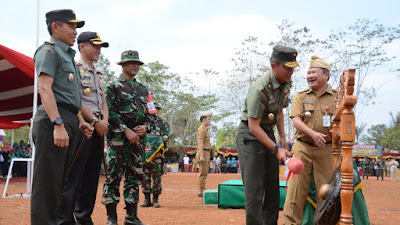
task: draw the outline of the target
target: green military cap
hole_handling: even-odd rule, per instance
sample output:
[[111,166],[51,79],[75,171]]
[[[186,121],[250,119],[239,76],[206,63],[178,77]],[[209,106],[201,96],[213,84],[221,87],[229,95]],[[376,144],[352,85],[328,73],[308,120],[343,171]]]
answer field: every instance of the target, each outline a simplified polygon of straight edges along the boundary
[[273,48],[272,56],[271,57],[276,59],[280,62],[285,66],[289,68],[291,68],[299,66],[298,62],[296,60],[297,55],[297,51],[293,48],[278,45]]
[[331,66],[328,63],[317,56],[313,56],[312,55],[310,64],[309,68],[323,68],[328,70],[329,71],[331,70]]
[[157,102],[154,102],[155,109],[156,108],[162,109],[161,105]]
[[77,20],[74,11],[69,9],[59,9],[61,10],[56,10],[50,11],[46,13],[46,22],[47,24],[51,24],[52,22],[59,21],[67,23],[75,23],[77,26],[77,28],[80,28],[84,26],[85,22],[86,21],[81,20]]
[[97,45],[101,45],[101,47],[109,47],[109,43],[107,42],[103,42],[99,36],[98,33],[94,32],[92,32],[86,31],[88,32],[83,32],[79,35],[77,40],[78,44],[83,43],[91,43]]
[[142,65],[145,64],[139,59],[139,55],[138,51],[132,50],[125,50],[121,55],[121,61],[117,62],[118,65],[120,65],[127,62],[134,61],[139,62],[141,66]]

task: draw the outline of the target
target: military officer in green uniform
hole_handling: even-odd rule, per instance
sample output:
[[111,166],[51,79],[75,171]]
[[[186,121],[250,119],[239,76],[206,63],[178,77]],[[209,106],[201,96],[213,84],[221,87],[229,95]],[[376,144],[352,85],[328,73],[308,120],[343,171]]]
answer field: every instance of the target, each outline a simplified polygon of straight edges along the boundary
[[117,63],[122,66],[122,73],[118,80],[106,87],[106,99],[109,110],[109,115],[110,131],[107,137],[109,146],[108,155],[107,177],[103,189],[103,198],[102,203],[106,205],[109,225],[117,224],[116,206],[120,199],[119,189],[122,176],[125,176],[123,192],[127,212],[124,224],[142,224],[137,215],[137,204],[139,200],[139,185],[143,178],[143,165],[142,158],[145,147],[146,139],[146,133],[150,131],[150,127],[156,122],[156,115],[151,113],[155,110],[154,103],[149,101],[149,91],[144,85],[138,82],[135,78],[143,62],[139,58],[139,52],[132,50],[126,50],[121,55],[121,61]]
[[[246,224],[250,225],[267,224],[277,224],[279,208],[279,161],[285,162],[290,153],[286,150],[287,146],[284,128],[284,117],[282,109],[288,106],[291,84],[291,77],[295,67],[299,65],[296,60],[297,52],[295,49],[278,45],[273,48],[273,52],[270,61],[272,71],[268,74],[260,78],[252,85],[246,98],[237,133],[236,140],[238,150],[241,172],[244,186],[245,196]],[[274,133],[274,128],[276,124],[280,138],[280,148],[275,138]]]
[[385,166],[385,162],[382,157],[381,155],[377,161],[378,165],[377,174],[377,179],[378,181],[380,176],[381,176],[383,181],[384,179],[384,174]]
[[56,224],[56,215],[59,208],[59,200],[61,196],[67,170],[71,161],[75,146],[75,137],[79,129],[89,137],[94,130],[83,119],[79,114],[80,109],[82,105],[80,89],[80,80],[79,71],[74,61],[75,51],[71,48],[74,44],[77,33],[75,29],[84,26],[84,21],[76,19],[75,13],[71,10],[63,9],[65,10],[56,10],[46,13],[46,21],[51,39],[38,48],[34,56],[35,65],[38,76],[38,91],[40,95],[42,104],[38,109],[33,120],[33,128],[32,135],[36,150],[34,162],[31,202],[31,224],[36,225]]
[[[152,206],[155,208],[159,208],[160,206],[158,199],[162,191],[161,175],[163,174],[163,160],[164,155],[161,151],[158,156],[149,162],[145,161],[143,165],[144,171],[144,176],[142,184],[142,190],[145,197],[145,201],[139,206],[144,207],[148,207]],[[155,126],[152,126],[151,132],[150,132],[149,136],[158,136],[162,137],[164,143],[166,143],[169,139],[170,134],[169,130],[169,126],[167,122],[158,115],[160,115],[161,105],[157,102],[154,103],[157,111],[157,120]],[[151,203],[150,195],[153,194],[153,203]],[[153,186],[150,184],[153,179]],[[159,146],[153,146],[156,148]]]
[[370,166],[370,162],[369,158],[365,155],[361,162],[362,167],[363,179],[364,181],[365,177],[365,175],[368,181],[368,175]]
[[[309,190],[312,173],[314,177],[316,192],[317,194],[321,186],[327,183],[332,173],[333,163],[333,155],[331,131],[331,117],[334,112],[334,104],[336,96],[336,91],[331,88],[328,84],[331,66],[320,58],[316,56],[312,56],[307,74],[307,81],[309,88],[296,94],[293,101],[290,118],[292,118],[293,124],[296,129],[295,137],[296,141],[292,147],[293,157],[301,160],[304,165],[304,169],[302,173],[295,176],[289,181],[287,193],[283,211],[284,217],[284,224],[302,224],[303,212]],[[317,195],[317,205],[319,200]]]

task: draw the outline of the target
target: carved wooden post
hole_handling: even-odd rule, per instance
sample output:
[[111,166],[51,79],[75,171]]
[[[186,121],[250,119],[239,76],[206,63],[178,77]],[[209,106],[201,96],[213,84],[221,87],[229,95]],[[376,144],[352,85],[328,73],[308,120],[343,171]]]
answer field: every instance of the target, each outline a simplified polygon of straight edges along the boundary
[[[335,103],[336,103],[336,109],[333,118],[333,149],[342,149],[343,157],[341,167],[341,189],[340,193],[341,205],[341,212],[338,224],[353,224],[353,219],[351,209],[352,209],[353,193],[353,176],[352,172],[353,170],[352,153],[353,143],[355,139],[355,116],[353,110],[354,106],[357,102],[357,97],[353,95],[354,89],[354,85],[355,70],[344,70],[340,78],[340,83]],[[337,151],[336,154],[340,154]]]

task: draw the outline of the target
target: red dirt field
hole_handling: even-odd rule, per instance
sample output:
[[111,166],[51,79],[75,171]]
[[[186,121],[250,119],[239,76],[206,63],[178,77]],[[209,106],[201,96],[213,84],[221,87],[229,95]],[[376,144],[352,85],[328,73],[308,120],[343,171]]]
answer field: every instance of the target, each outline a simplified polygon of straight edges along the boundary
[[[160,197],[161,208],[139,208],[138,213],[139,217],[145,224],[152,225],[182,224],[183,225],[208,225],[245,224],[245,211],[242,209],[220,209],[216,206],[212,206],[202,205],[202,199],[197,196],[197,174],[193,173],[168,173],[163,176],[163,193]],[[363,181],[363,191],[367,204],[371,224],[378,225],[395,225],[400,224],[400,181],[391,181],[387,178],[383,181],[377,181],[375,176]],[[0,203],[0,225],[21,225],[30,224],[30,199],[18,198],[1,198]],[[101,193],[104,175],[100,179],[96,205],[92,217],[95,224],[106,224],[107,219],[105,207],[101,203]],[[217,189],[219,183],[232,179],[241,179],[240,174],[209,174],[207,181],[207,189]],[[26,182],[12,182],[9,186],[7,194],[12,195],[26,192]],[[119,224],[123,224],[123,220],[125,215],[124,204],[118,204]],[[5,185],[4,178],[0,183],[0,193],[3,193]],[[280,212],[278,224],[282,224],[282,212]],[[140,201],[144,200],[141,193]]]

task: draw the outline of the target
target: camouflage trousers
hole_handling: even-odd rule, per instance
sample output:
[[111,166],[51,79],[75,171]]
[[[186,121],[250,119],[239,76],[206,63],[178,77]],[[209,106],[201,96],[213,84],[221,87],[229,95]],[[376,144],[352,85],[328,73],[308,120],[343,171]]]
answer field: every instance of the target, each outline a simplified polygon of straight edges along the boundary
[[143,178],[143,168],[142,157],[144,146],[144,144],[139,144],[134,146],[124,142],[115,140],[112,140],[108,142],[111,145],[108,151],[107,168],[107,178],[103,187],[103,198],[102,203],[105,204],[118,203],[120,199],[119,187],[123,174],[125,177],[123,190],[123,194],[125,202],[131,204],[139,202],[139,185]]
[[[150,193],[156,195],[157,195],[161,194],[162,190],[161,177],[161,158],[156,158],[156,159],[148,163],[144,162],[143,166],[144,172],[143,178],[142,189],[143,193]],[[153,186],[151,186],[151,180],[153,180]]]

